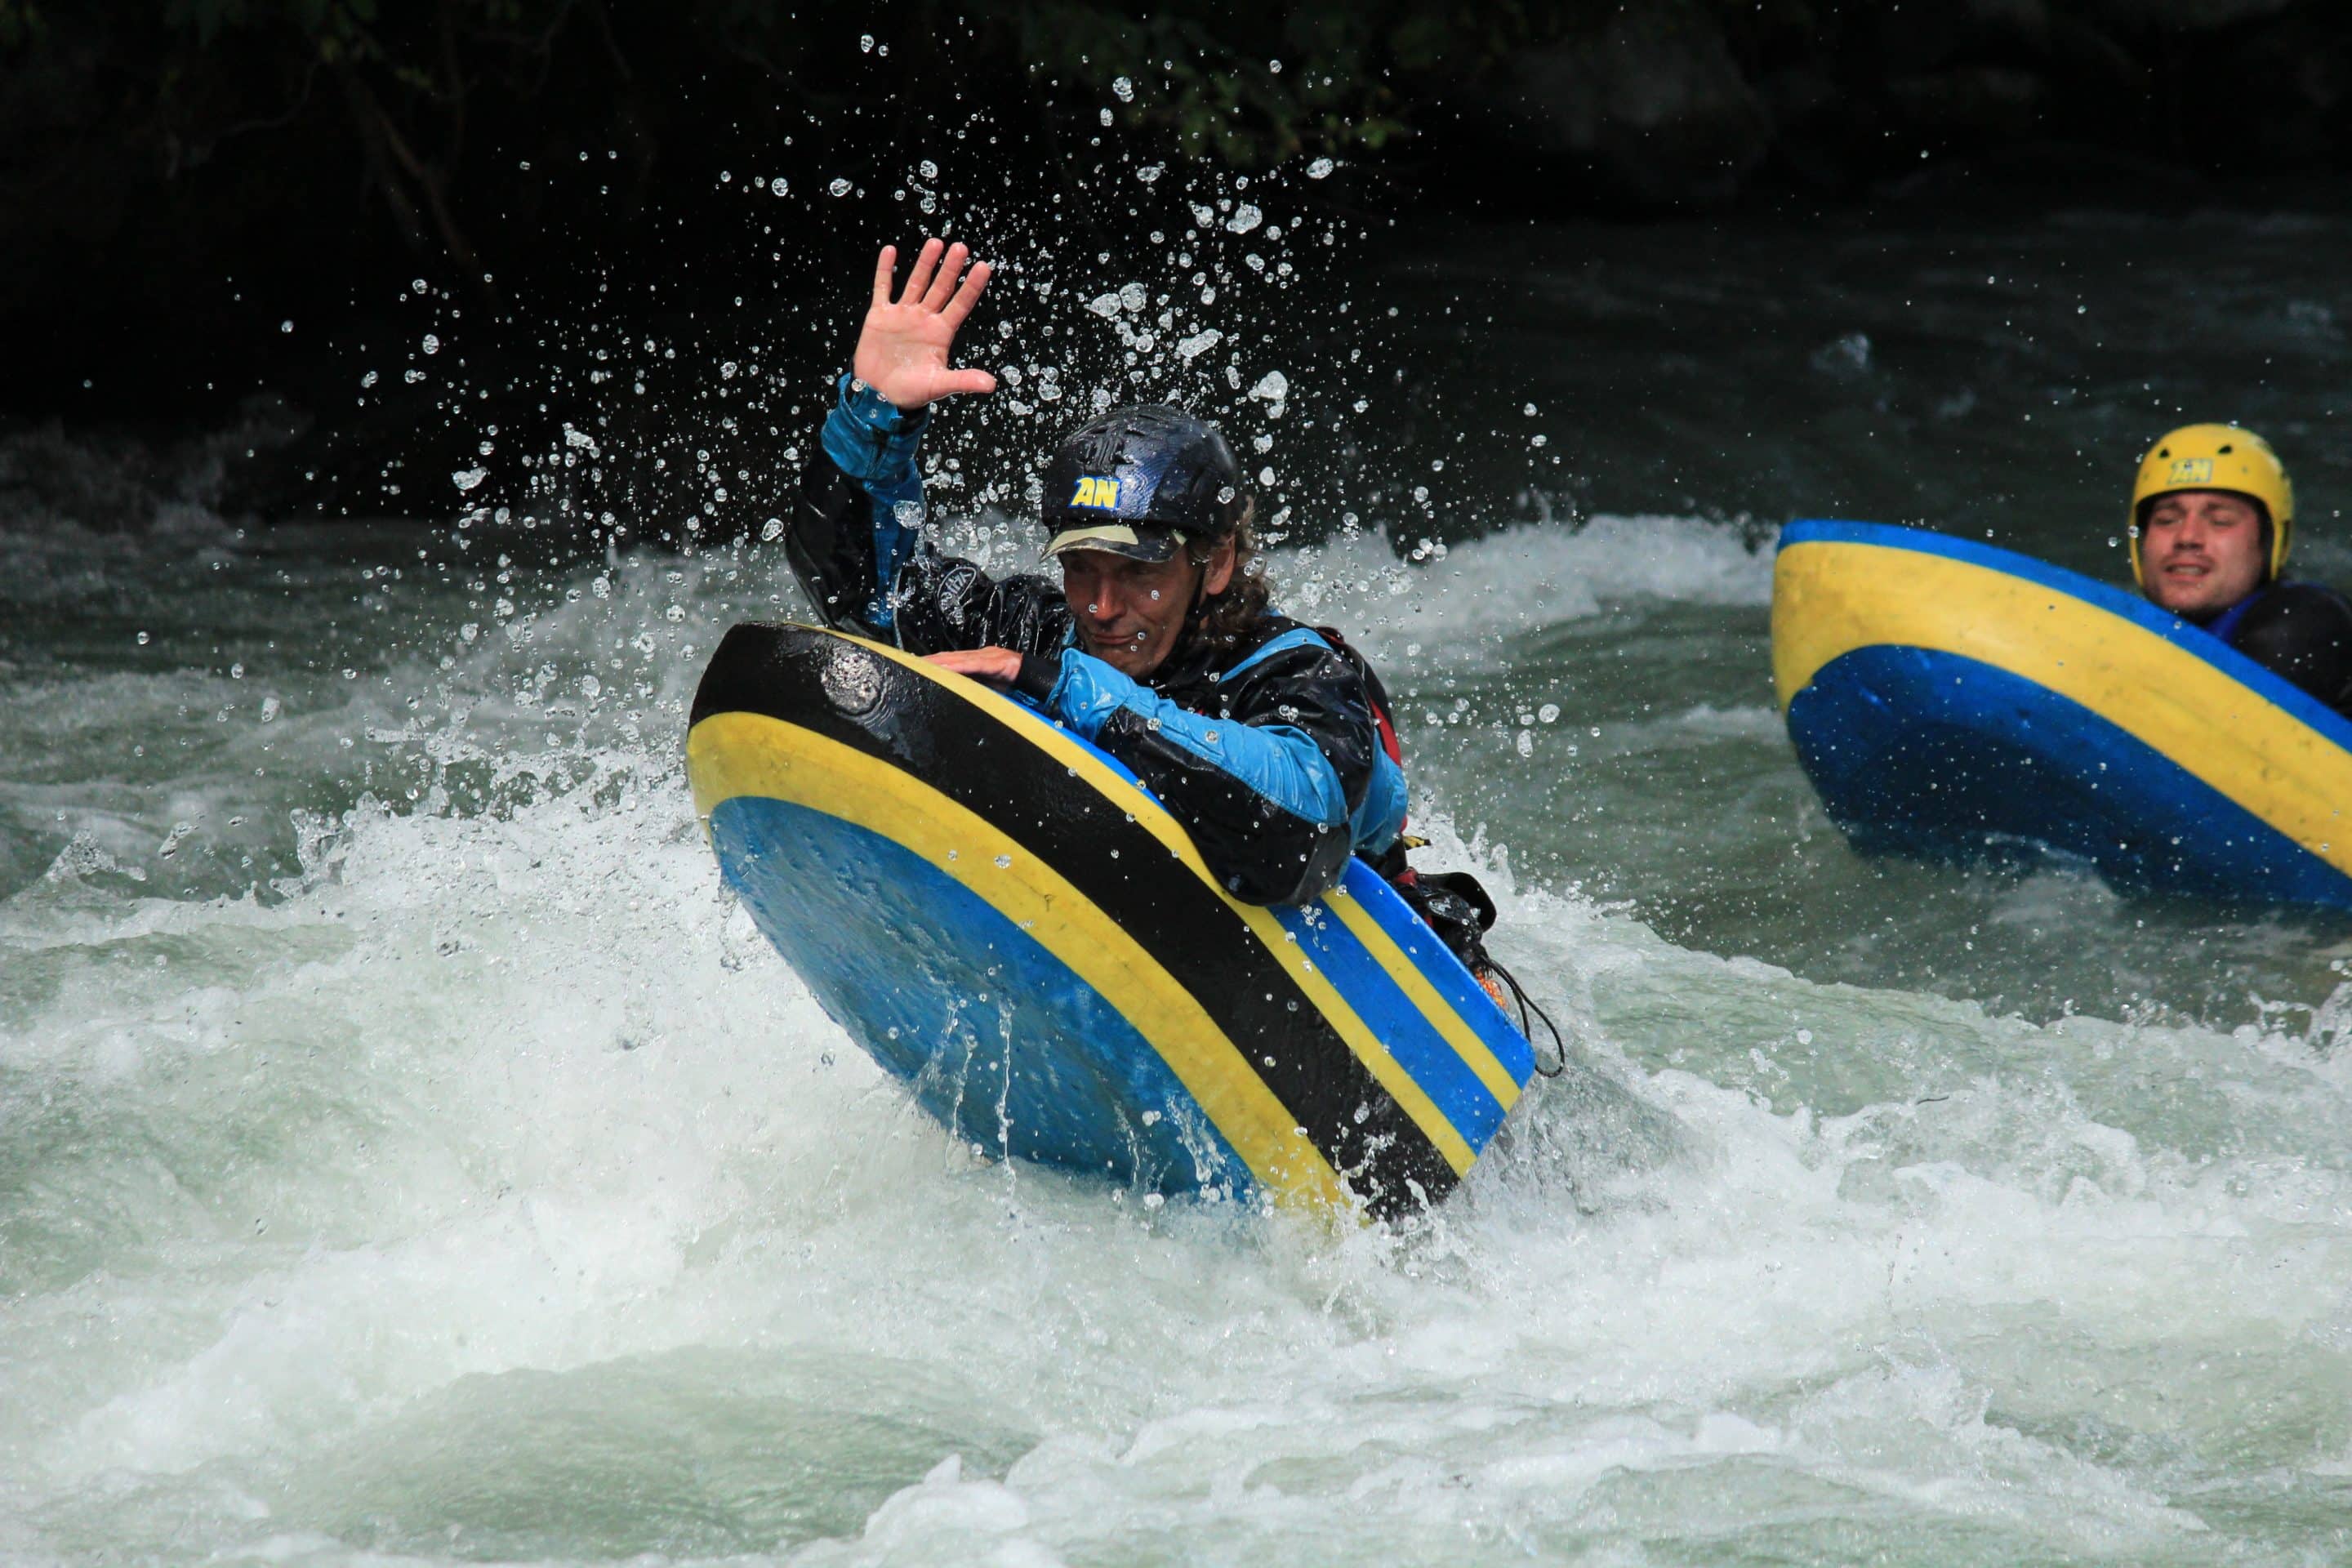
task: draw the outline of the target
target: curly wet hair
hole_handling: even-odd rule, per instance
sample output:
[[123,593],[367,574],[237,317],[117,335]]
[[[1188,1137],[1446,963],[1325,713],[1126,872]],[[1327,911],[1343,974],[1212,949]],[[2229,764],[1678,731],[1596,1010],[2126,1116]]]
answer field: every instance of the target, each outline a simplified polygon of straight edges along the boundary
[[[1208,598],[1198,613],[1191,635],[1203,647],[1216,652],[1236,647],[1268,608],[1272,589],[1265,576],[1265,563],[1254,530],[1255,498],[1245,501],[1232,538],[1235,552],[1233,575],[1224,590]],[[1206,568],[1215,547],[1213,542],[1194,541],[1189,548],[1194,565]]]

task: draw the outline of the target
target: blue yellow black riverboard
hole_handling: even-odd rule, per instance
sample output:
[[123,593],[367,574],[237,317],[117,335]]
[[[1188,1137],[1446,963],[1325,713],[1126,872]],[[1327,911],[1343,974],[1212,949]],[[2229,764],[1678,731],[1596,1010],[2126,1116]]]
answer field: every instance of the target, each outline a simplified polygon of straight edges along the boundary
[[702,677],[688,741],[688,777],[728,883],[835,1020],[939,1118],[986,1151],[1103,1174],[1146,1192],[1364,1207],[1385,1216],[1438,1199],[1456,1185],[1521,1092],[1534,1067],[1528,1044],[1462,965],[1373,870],[1352,862],[1340,887],[1307,906],[1266,908],[1239,904],[1215,884],[1180,825],[1115,760],[1015,700],[891,648],[807,626],[744,625],[729,632]]
[[1850,522],[1801,521],[1783,531],[1777,556],[1772,625],[1776,682],[1797,754],[1832,817],[1859,847],[1958,859],[2044,849],[2093,866],[2117,888],[2226,900],[2352,907],[2352,723],[2218,640],[2130,593],[1999,548],[1916,530]]

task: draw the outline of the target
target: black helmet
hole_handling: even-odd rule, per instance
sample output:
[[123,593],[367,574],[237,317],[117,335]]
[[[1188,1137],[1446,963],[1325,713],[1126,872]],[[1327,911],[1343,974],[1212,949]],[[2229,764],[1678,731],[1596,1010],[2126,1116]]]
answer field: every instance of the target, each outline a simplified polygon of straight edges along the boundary
[[1081,427],[1058,446],[1044,470],[1043,520],[1049,531],[1048,556],[1073,548],[1097,549],[1150,563],[1168,560],[1185,538],[1215,541],[1234,532],[1247,504],[1240,468],[1230,447],[1214,426],[1172,405],[1152,404],[1113,410]]

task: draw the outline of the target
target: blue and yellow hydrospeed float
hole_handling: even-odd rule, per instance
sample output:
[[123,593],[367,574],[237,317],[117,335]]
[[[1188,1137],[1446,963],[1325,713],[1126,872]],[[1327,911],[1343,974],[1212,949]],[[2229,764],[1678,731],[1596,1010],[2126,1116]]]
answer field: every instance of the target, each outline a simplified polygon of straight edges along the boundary
[[1369,865],[1351,861],[1340,886],[1307,905],[1267,908],[1235,901],[1212,879],[1181,826],[1112,758],[1013,699],[880,644],[805,626],[743,625],[729,632],[697,691],[688,744],[688,778],[727,881],[830,1015],[934,1115],[988,1152],[1099,1173],[1139,1191],[1405,1212],[1443,1196],[1458,1184],[1519,1095],[1535,1066],[1528,1043],[1474,977]]
[[1955,858],[2048,854],[2089,864],[2117,888],[2235,901],[2352,907],[2352,722],[2210,636],[2131,594],[1999,548],[1916,530],[1842,521],[1800,521],[1782,531],[1776,565],[1771,631],[1777,687],[1799,759],[1835,822],[1860,849]]

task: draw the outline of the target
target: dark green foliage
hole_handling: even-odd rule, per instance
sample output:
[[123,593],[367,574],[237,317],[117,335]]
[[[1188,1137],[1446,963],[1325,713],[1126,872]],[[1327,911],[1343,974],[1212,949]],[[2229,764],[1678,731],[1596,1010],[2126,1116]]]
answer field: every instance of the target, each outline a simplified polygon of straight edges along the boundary
[[[835,96],[824,80],[857,32],[883,24],[909,64],[895,85],[921,93],[954,76],[1022,84],[1033,102],[1050,99],[1055,83],[1099,90],[1122,75],[1145,89],[1119,112],[1126,123],[1240,166],[1258,166],[1307,151],[1381,150],[1409,132],[1412,89],[1439,72],[1473,79],[1538,35],[1517,0],[1393,0],[1265,7],[1254,16],[1226,5],[1177,5],[1140,15],[1082,0],[1035,0],[993,7],[918,3],[878,14],[865,6],[758,0],[690,0],[665,16],[663,30],[713,60],[748,68],[819,100]],[[406,89],[453,112],[474,77],[551,61],[572,33],[627,33],[643,19],[583,0],[442,0],[436,5],[379,5],[376,0],[167,0],[154,26],[208,58],[232,52],[269,58],[278,68],[313,64],[361,72],[374,91]],[[1592,5],[1548,9],[1552,32]],[[0,30],[25,9],[27,0],[0,0]],[[140,26],[128,8],[114,18],[117,29]],[[627,74],[626,54],[609,62]]]
[[[1352,167],[1307,197],[1366,209],[1544,213],[1690,208],[1771,192],[1836,200],[2007,145],[2066,143],[2125,163],[2160,157],[2172,199],[2202,172],[2340,171],[2352,157],[2352,16],[2341,0],[2287,0],[2256,16],[2200,0],[1966,0],[1905,5],[1836,0],[1175,0],[1138,7],[1100,0],[0,0],[0,341],[79,315],[124,335],[194,342],[216,320],[197,288],[254,289],[285,306],[426,270],[471,289],[576,283],[586,254],[669,271],[687,259],[720,168],[821,169],[887,197],[912,160],[933,157],[999,189],[1055,191],[1077,225],[1096,222],[1105,168],[1158,161],[1251,171],[1330,156]],[[2186,113],[2189,103],[2263,105],[2261,114]],[[58,373],[79,386],[84,345],[70,343]]]
[[43,30],[43,20],[40,8],[29,0],[0,0],[0,53],[23,47],[40,36]]

